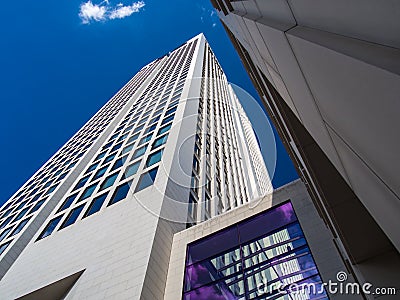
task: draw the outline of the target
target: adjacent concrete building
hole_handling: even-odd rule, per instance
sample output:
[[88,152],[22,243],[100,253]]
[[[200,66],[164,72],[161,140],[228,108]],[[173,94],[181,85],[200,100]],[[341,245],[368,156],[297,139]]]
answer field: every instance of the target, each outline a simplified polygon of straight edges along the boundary
[[397,171],[400,166],[398,156],[400,145],[397,131],[399,127],[400,96],[400,3],[396,1],[338,1],[278,0],[274,1],[254,0],[243,1],[211,0],[231,40],[239,54],[283,141],[311,195],[319,213],[333,232],[337,246],[342,252],[350,271],[355,273],[360,281],[390,284],[400,271],[400,200],[400,186]]
[[0,211],[0,299],[163,299],[173,234],[247,203],[251,200],[272,192],[272,185],[250,123],[218,62],[202,34],[164,56],[157,59],[141,69],[109,102],[6,202]]
[[[347,269],[334,244],[332,235],[319,216],[303,183],[299,179],[284,186],[261,198],[174,235],[164,300],[182,299],[186,300],[211,299],[362,299],[362,295],[328,294],[327,290],[321,287],[321,283],[331,280],[337,282],[336,275]],[[312,283],[317,287],[315,291],[296,293],[296,290],[279,295],[278,291],[286,291],[291,283],[305,284]],[[231,232],[237,230],[240,235],[239,239]],[[225,242],[215,245],[215,240],[221,240]],[[348,281],[354,280],[350,274]]]

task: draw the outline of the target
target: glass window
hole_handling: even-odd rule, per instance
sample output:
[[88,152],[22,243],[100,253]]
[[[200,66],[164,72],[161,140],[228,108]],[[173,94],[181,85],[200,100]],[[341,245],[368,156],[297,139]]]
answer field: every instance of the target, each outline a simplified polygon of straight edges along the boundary
[[115,151],[121,148],[121,147],[123,143],[118,143],[120,144],[116,144],[111,150],[110,153]]
[[104,150],[110,147],[113,143],[113,141],[112,141],[108,143],[102,147],[102,150]]
[[101,185],[100,190],[106,189],[107,188],[113,185],[118,175],[118,171],[117,173],[115,173],[109,176],[105,179]]
[[161,124],[163,125],[173,120],[175,115],[173,114],[169,116],[165,118],[164,118]]
[[87,187],[81,196],[79,200],[80,201],[81,201],[91,196],[97,185],[97,183],[96,183],[92,185],[88,187]]
[[44,194],[46,195],[50,194],[56,189],[57,185],[57,184],[53,186],[49,188],[49,190]]
[[160,115],[158,116],[157,116],[152,119],[151,119],[149,123],[152,124],[156,122],[160,119]]
[[105,173],[109,165],[108,165],[104,167],[103,167],[97,171],[95,175],[92,180],[92,181],[97,179],[103,176]]
[[126,133],[122,135],[117,141],[118,142],[120,142],[126,139],[129,134],[130,133]]
[[4,252],[11,242],[11,241],[4,244],[0,245],[0,255]]
[[58,177],[56,181],[59,181],[65,178],[68,174],[68,172],[67,172],[63,173],[63,174],[59,176],[59,179]]
[[13,215],[9,217],[2,222],[0,226],[0,229],[3,228],[9,224],[12,219],[15,215]]
[[107,197],[108,193],[105,193],[95,198],[92,202],[88,209],[85,213],[83,218],[84,218],[93,214],[99,211],[101,208],[104,202]]
[[157,163],[161,160],[162,154],[164,149],[161,149],[149,155],[146,164],[146,166],[149,167]]
[[68,197],[67,198],[57,212],[59,212],[68,208],[69,208],[75,199],[77,197],[78,193],[75,194]]
[[85,205],[82,205],[72,210],[66,219],[60,227],[59,231],[60,230],[73,224],[78,218],[84,206]]
[[123,175],[123,177],[124,179],[134,175],[137,171],[140,165],[140,161],[138,161],[136,162],[131,165],[127,167]]
[[189,197],[189,201],[188,212],[189,214],[193,220],[196,220],[197,212],[197,201],[193,195],[191,193]]
[[148,133],[154,131],[157,126],[157,124],[152,124],[152,125],[148,127],[145,131],[145,133]]
[[111,205],[124,199],[125,199],[129,191],[132,181],[130,181],[128,182],[123,184],[118,187],[117,188],[114,193],[108,205]]
[[165,126],[159,129],[158,134],[159,135],[160,135],[166,132],[171,128],[172,124],[172,123],[170,124]]
[[177,106],[175,107],[170,109],[166,111],[165,116],[169,116],[167,115],[171,114],[177,110]]
[[60,221],[62,217],[63,216],[58,216],[60,217],[55,218],[49,222],[49,223],[41,234],[39,235],[38,240],[42,239],[50,235],[54,230]]
[[130,145],[123,148],[122,153],[123,154],[130,152],[133,148],[133,144]]
[[29,220],[29,218],[28,218],[24,220],[19,223],[18,225],[11,234],[10,236],[12,236],[18,234],[24,227],[28,222]]
[[25,208],[25,209],[21,211],[13,221],[14,222],[22,218],[27,212],[30,208]]
[[25,207],[25,204],[29,201],[25,201],[20,204],[19,203],[18,207],[14,210],[17,211],[23,207],[24,205]]
[[144,127],[144,125],[142,125],[138,127],[133,131],[134,134],[141,131]]
[[99,154],[98,155],[95,160],[96,161],[102,158],[106,155],[107,151],[105,151]]
[[[184,281],[183,299],[220,299],[221,292],[226,299],[267,299],[266,295],[255,294],[259,283],[267,284],[272,288],[268,290],[269,295],[276,295],[279,291],[274,283],[284,282],[295,283],[305,283],[304,278],[316,283],[321,282],[318,272],[302,232],[290,203],[284,203],[267,211],[240,222],[196,241],[188,245]],[[286,289],[281,297],[287,299],[296,299],[290,289]],[[318,299],[328,299],[322,286],[316,289],[323,291],[318,295]],[[245,234],[244,228],[248,229]]]
[[155,168],[141,175],[137,186],[135,192],[141,191],[141,190],[146,188],[153,184],[157,175],[158,167]]
[[0,238],[0,243],[3,239],[4,241],[4,239],[11,230],[12,228],[11,226],[10,228],[6,229],[1,233]]
[[[176,100],[172,102],[168,105],[168,109],[178,104],[179,102],[179,100]],[[166,114],[167,116],[167,113]]]
[[42,200],[40,201],[35,204],[30,212],[31,213],[32,213],[38,210],[45,201],[46,200]]
[[123,167],[123,165],[127,159],[127,156],[123,156],[125,157],[122,157],[116,160],[111,170],[115,170],[121,167],[122,165]]
[[158,138],[153,142],[152,149],[154,149],[166,143],[168,136],[168,134],[165,135]]
[[127,144],[129,144],[135,141],[136,141],[139,136],[139,134],[136,134],[134,135],[128,139]]
[[108,157],[104,160],[103,164],[107,163],[111,161],[115,158],[116,154],[114,154],[107,156]]
[[87,169],[88,170],[84,173],[88,173],[96,169],[99,164],[98,162],[93,164]]
[[152,133],[150,133],[150,134],[142,138],[139,143],[138,146],[143,144],[151,140],[152,136]]
[[144,146],[143,146],[139,148],[135,151],[133,155],[132,160],[137,158],[143,155],[145,152],[147,148],[147,145],[146,145]]
[[87,176],[79,180],[79,181],[76,185],[73,190],[79,189],[79,188],[83,187],[88,180],[90,176],[91,175]]

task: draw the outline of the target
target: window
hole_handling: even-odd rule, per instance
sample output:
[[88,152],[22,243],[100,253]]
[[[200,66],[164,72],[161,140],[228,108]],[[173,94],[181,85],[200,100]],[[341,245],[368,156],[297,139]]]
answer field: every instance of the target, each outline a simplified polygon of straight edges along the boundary
[[163,120],[161,124],[163,125],[173,120],[174,119],[174,115],[171,115],[167,117],[163,119]]
[[146,167],[149,167],[157,163],[161,160],[162,154],[164,149],[161,149],[149,155],[146,163]]
[[152,136],[152,133],[150,133],[150,134],[142,138],[139,143],[138,146],[143,144],[151,140]]
[[139,135],[140,134],[136,134],[134,135],[128,139],[127,144],[129,144],[137,140],[137,139]]
[[143,155],[145,152],[147,148],[147,145],[146,145],[144,146],[143,146],[139,148],[135,151],[133,155],[132,160],[137,158]]
[[121,147],[123,143],[120,143],[116,145],[111,149],[110,153],[115,151],[121,148]]
[[150,126],[145,130],[145,133],[148,133],[154,131],[157,126],[157,124],[154,124]]
[[105,173],[108,167],[109,166],[106,166],[102,168],[97,171],[95,175],[92,179],[92,181],[97,179],[103,176]]
[[116,154],[111,154],[113,155],[110,155],[104,160],[103,165],[106,163],[110,162],[111,161],[115,158]]
[[13,221],[14,222],[22,218],[27,212],[30,208],[25,208],[25,209],[21,211]]
[[167,134],[163,136],[158,138],[153,142],[152,149],[154,149],[166,143],[168,136],[168,134]]
[[73,224],[78,218],[84,206],[85,205],[82,205],[72,210],[66,219],[60,227],[59,231],[60,230]]
[[133,144],[132,144],[128,146],[127,145],[124,149],[123,147],[122,154],[124,154],[131,151],[133,148]]
[[123,175],[123,177],[124,179],[129,177],[135,174],[136,174],[137,171],[140,165],[140,161],[138,161],[136,162],[131,165],[127,167]]
[[70,207],[73,202],[77,196],[79,194],[77,193],[68,197],[67,198],[57,212],[60,212]]
[[119,172],[115,173],[107,177],[101,185],[100,190],[102,190],[107,188],[113,185],[118,175],[118,173]]
[[49,188],[49,190],[44,194],[46,195],[50,194],[56,189],[57,185],[55,185]]
[[197,212],[197,201],[193,195],[191,194],[190,193],[189,200],[188,213],[193,220],[196,220]]
[[166,111],[165,116],[166,116],[176,111],[177,110],[177,106],[175,107],[170,109]]
[[76,185],[73,190],[79,189],[79,188],[83,187],[88,180],[90,176],[87,176],[85,177],[80,180],[79,181]]
[[49,223],[41,234],[39,235],[38,240],[42,239],[50,235],[54,230],[60,221],[62,217],[63,216],[58,216],[60,217],[55,218],[49,222]]
[[99,163],[95,163],[93,164],[89,167],[85,173],[88,173],[96,169]]
[[126,139],[129,134],[130,133],[126,133],[122,135],[117,141],[118,142],[120,142]]
[[112,141],[108,143],[102,147],[102,150],[104,150],[110,147],[113,143],[113,141]]
[[144,128],[144,125],[142,125],[138,127],[133,131],[134,134],[140,131]]
[[32,213],[38,210],[45,201],[44,199],[40,201],[34,205],[30,212],[31,213]]
[[158,116],[157,116],[152,119],[151,119],[149,123],[152,124],[156,122],[160,119],[160,115]]
[[68,174],[68,172],[67,172],[63,173],[63,174],[59,176],[59,179],[58,177],[56,181],[59,181],[65,178]]
[[129,191],[132,181],[130,181],[128,182],[123,184],[118,187],[117,188],[108,204],[108,206],[125,199]]
[[199,171],[200,166],[199,163],[198,159],[195,157],[193,159],[193,170],[196,171],[197,174]]
[[198,191],[199,183],[197,176],[193,173],[192,172],[191,181],[191,188],[193,192],[197,195],[198,195]]
[[4,220],[1,224],[0,229],[3,228],[9,224],[12,219],[15,215],[13,215]]
[[4,244],[0,245],[0,255],[4,252],[11,242],[11,241]]
[[165,126],[159,129],[158,134],[159,135],[160,135],[166,132],[171,128],[172,124],[172,123],[170,124]]
[[127,156],[123,156],[125,157],[120,158],[117,160],[115,162],[111,170],[115,170],[121,167],[125,162],[127,158]]
[[[195,241],[187,245],[183,293],[182,299],[186,300],[193,299],[220,299],[222,294],[224,299],[277,299],[277,294],[280,299],[298,299],[298,290],[285,289],[281,290],[274,282],[286,282],[300,284],[307,278],[307,282],[314,282],[319,292],[320,299],[328,299],[326,292],[323,287],[322,282],[311,253],[290,203],[286,203],[244,220],[222,230]],[[256,292],[257,283],[255,279],[266,278],[268,275],[269,288],[268,293],[261,295]],[[295,268],[287,266],[296,266]]]
[[2,232],[0,236],[0,243],[3,239],[4,241],[4,239],[11,230],[13,228],[11,227],[7,229]]
[[30,218],[26,219],[20,222],[18,225],[11,234],[10,236],[13,236],[19,233],[24,227],[27,223],[28,223],[29,219]]
[[158,168],[158,167],[155,168],[141,175],[140,179],[135,191],[136,192],[140,191],[148,187],[154,183],[157,174]]
[[84,218],[93,214],[99,211],[101,208],[104,202],[107,197],[108,193],[105,193],[95,198],[92,202],[88,209],[85,213],[83,218]]
[[79,200],[80,201],[81,201],[91,196],[97,185],[97,183],[96,183],[92,185],[88,187],[87,187],[81,196]]
[[25,207],[25,204],[29,201],[25,201],[23,202],[14,210],[17,211],[23,207],[24,205]]

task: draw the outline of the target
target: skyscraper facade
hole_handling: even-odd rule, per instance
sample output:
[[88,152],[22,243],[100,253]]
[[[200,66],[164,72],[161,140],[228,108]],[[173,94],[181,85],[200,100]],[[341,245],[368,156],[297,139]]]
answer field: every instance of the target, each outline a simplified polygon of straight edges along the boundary
[[400,146],[395,128],[399,128],[397,113],[400,108],[398,99],[400,83],[399,73],[400,43],[399,2],[393,1],[383,2],[368,0],[361,5],[355,1],[277,1],[269,2],[258,0],[243,1],[211,0],[231,40],[242,60],[301,177],[306,184],[317,208],[336,237],[335,241],[360,281],[389,283],[400,270],[400,236],[399,232],[400,198],[397,170],[399,165],[398,154]]
[[226,77],[203,35],[199,35],[166,55],[146,65],[41,168],[0,209],[0,294],[2,299],[159,299],[164,292],[173,234],[240,206],[273,190],[254,132],[247,117]]

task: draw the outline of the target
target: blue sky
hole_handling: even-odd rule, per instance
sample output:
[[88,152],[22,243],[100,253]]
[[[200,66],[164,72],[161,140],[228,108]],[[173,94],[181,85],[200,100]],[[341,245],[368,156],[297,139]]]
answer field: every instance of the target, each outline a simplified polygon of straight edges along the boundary
[[[53,0],[31,1],[25,0],[3,2],[0,14],[0,70],[1,108],[0,112],[1,136],[0,158],[1,176],[0,204],[5,201],[52,155],[128,80],[144,65],[171,50],[197,34],[203,32],[230,80],[258,99],[257,95],[238,57],[208,0],[180,0],[172,1],[146,0],[142,2],[114,1],[92,2],[69,0]],[[276,188],[298,177],[282,145],[278,142],[278,161],[273,183]]]

